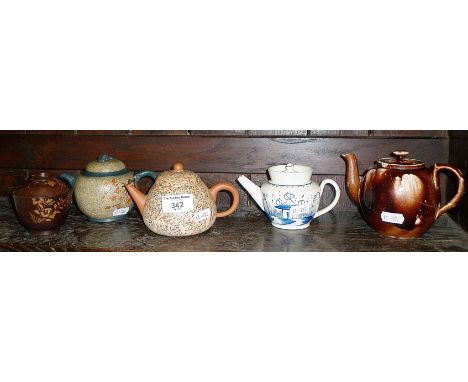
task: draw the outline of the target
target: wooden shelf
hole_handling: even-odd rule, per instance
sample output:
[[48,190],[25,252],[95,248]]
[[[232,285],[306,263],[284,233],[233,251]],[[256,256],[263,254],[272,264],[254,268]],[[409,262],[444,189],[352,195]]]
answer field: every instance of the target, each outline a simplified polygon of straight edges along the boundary
[[175,251],[329,251],[403,251],[407,252],[420,251],[468,251],[468,234],[446,215],[442,216],[423,237],[407,240],[388,238],[380,235],[367,226],[358,212],[340,211],[328,213],[314,221],[308,229],[296,231],[288,231],[274,228],[264,216],[231,217],[218,219],[210,230],[199,235],[189,237],[173,238],[156,235],[147,229],[138,213],[134,209],[127,220],[119,222],[100,224],[90,222],[74,207],[58,234],[47,237],[38,237],[32,235],[18,223],[13,207],[8,199],[0,197],[0,250],[7,251],[162,251],[170,252]]

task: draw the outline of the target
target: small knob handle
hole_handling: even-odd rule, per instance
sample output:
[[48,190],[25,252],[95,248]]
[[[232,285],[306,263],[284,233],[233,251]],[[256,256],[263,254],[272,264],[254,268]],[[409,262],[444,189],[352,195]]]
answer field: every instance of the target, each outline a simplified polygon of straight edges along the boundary
[[396,161],[399,162],[400,162],[410,153],[407,151],[403,150],[393,151],[392,155],[396,157]]
[[180,172],[184,170],[183,165],[182,163],[178,162],[173,165],[173,170],[177,172]]
[[105,154],[102,155],[97,158],[97,162],[99,163],[103,163],[113,159],[114,158],[109,155]]
[[285,172],[293,172],[294,166],[294,164],[290,163],[289,163],[285,165]]

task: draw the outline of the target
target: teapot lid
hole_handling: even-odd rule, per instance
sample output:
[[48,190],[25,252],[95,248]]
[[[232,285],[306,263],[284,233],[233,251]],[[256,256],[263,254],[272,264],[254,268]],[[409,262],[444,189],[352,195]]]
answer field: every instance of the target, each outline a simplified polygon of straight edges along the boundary
[[391,158],[382,158],[378,159],[378,163],[381,167],[386,168],[404,170],[411,170],[425,168],[425,163],[419,160],[407,158],[406,157],[409,153],[408,151],[400,150],[399,151],[395,151],[391,154],[395,157]]
[[123,162],[106,154],[98,156],[97,160],[90,162],[86,167],[85,171],[82,172],[83,175],[90,176],[113,176],[122,175],[128,172]]
[[191,177],[193,176],[198,177],[198,175],[191,171],[184,169],[183,163],[177,162],[172,166],[172,169],[164,171],[159,177],[159,178],[164,175],[164,177],[172,177],[173,180],[177,179],[178,180],[185,177]]
[[270,183],[277,185],[304,185],[310,183],[312,174],[312,168],[307,166],[299,165],[295,165],[290,163],[285,165],[279,165],[271,167],[268,170],[270,177]]
[[192,188],[196,185],[206,187],[199,176],[195,173],[189,170],[185,170],[183,164],[179,162],[177,162],[173,165],[171,170],[167,170],[160,174],[156,180],[156,184],[161,187],[161,186],[166,187],[171,190],[176,190],[180,193],[187,188]]

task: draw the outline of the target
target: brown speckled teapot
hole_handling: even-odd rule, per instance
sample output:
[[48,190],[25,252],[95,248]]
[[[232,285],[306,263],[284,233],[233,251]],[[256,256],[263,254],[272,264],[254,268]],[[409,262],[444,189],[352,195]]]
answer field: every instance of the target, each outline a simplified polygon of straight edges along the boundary
[[[346,186],[348,194],[353,203],[358,206],[362,215],[368,224],[377,231],[387,236],[403,238],[410,238],[420,236],[430,228],[435,220],[458,203],[464,192],[464,180],[462,172],[458,169],[447,164],[436,164],[431,168],[427,168],[422,161],[407,158],[408,151],[393,151],[394,158],[382,158],[377,161],[377,166],[365,172],[362,182],[359,177],[356,155],[350,153],[342,156],[346,163]],[[458,179],[458,189],[456,195],[444,206],[440,207],[441,193],[439,183],[439,173],[443,170],[448,170],[455,174]]]
[[[144,222],[149,229],[155,233],[167,236],[185,236],[194,235],[208,230],[213,224],[217,217],[224,217],[233,213],[239,204],[239,194],[234,185],[226,182],[220,182],[208,189],[198,175],[193,172],[184,170],[182,163],[175,163],[172,170],[166,171],[159,175],[146,196],[131,184],[125,185],[142,215]],[[232,205],[225,211],[217,213],[216,200],[218,192],[223,190],[232,193]]]

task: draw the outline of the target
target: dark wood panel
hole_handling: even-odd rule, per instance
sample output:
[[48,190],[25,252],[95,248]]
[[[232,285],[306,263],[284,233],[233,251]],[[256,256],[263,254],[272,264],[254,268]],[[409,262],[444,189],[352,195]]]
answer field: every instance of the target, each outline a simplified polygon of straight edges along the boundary
[[468,130],[450,130],[449,133],[449,137],[452,138],[464,139],[468,139]]
[[308,130],[307,134],[308,136],[327,137],[367,137],[369,134],[369,130]]
[[0,134],[25,134],[26,132],[26,130],[0,130]]
[[198,135],[217,136],[242,136],[247,134],[248,130],[188,130],[189,135]]
[[44,172],[49,174],[54,177],[58,177],[61,174],[65,172],[77,175],[79,174],[80,170],[74,169],[30,169],[29,171],[29,175],[37,174],[40,173]]
[[170,136],[151,136],[117,135],[113,136],[63,135],[0,135],[0,168],[60,168],[81,169],[90,161],[105,153],[109,154],[124,161],[129,169],[149,169],[159,171],[171,168],[174,162],[181,161],[186,168],[198,172],[241,173],[264,173],[267,167],[280,163],[292,163],[312,165],[315,174],[344,174],[344,163],[338,155],[349,152],[355,152],[358,157],[361,173],[379,157],[390,155],[392,151],[405,149],[410,151],[410,156],[424,161],[429,165],[435,162],[448,162],[448,139],[382,138],[357,139],[353,138],[284,138],[238,137]]
[[[204,135],[227,136],[237,136],[241,135],[256,136],[302,136],[325,137],[363,137],[367,136],[386,137],[448,137],[448,130],[294,130],[290,130],[2,130],[1,134],[70,134],[99,135],[129,134],[138,135]],[[455,131],[451,133],[455,136],[459,136],[463,135],[463,131]]]
[[189,134],[189,130],[131,130],[130,129],[129,134],[136,135],[187,135]]
[[[465,194],[456,208],[450,211],[450,216],[468,232],[468,131],[458,131],[451,133],[450,146],[450,163],[460,169],[464,173],[465,179],[465,187],[467,187]],[[447,189],[447,197],[450,198],[450,196],[455,194],[456,190],[456,184],[453,182],[449,182]]]
[[26,183],[26,180],[28,176],[27,170],[15,169],[7,169],[3,170],[0,170],[0,196],[9,196],[14,189]]
[[51,135],[49,134],[66,135],[71,135],[76,134],[76,130],[27,130],[26,133],[29,134],[44,134]]
[[164,130],[162,131],[144,130],[142,131],[130,131],[134,134],[148,134],[171,135],[199,135],[222,136],[241,136],[245,135],[250,136],[298,136],[331,137],[343,137],[368,136],[369,130]]
[[129,134],[130,130],[77,130],[76,133],[82,135],[125,135]]
[[251,136],[257,136],[255,137],[264,136],[268,137],[275,136],[307,136],[307,130],[189,130],[190,135],[199,135],[222,136],[244,136],[242,135]]
[[188,135],[190,131],[186,130],[77,130],[77,134],[84,135]]
[[300,136],[306,136],[307,134],[307,130],[247,130],[247,135],[250,136],[289,136],[293,137]]
[[[240,197],[239,210],[241,211],[245,210],[248,206],[248,195],[244,192],[242,188],[235,180],[242,174],[218,173],[199,173],[200,177],[207,186],[210,187],[217,183],[221,181],[226,181],[231,183],[235,186],[239,193]],[[223,210],[228,208],[231,204],[231,198],[229,193],[223,191],[218,194],[218,200],[217,202],[218,210]]]
[[447,130],[370,130],[369,133],[370,136],[383,137],[436,137],[434,138],[441,137],[448,137],[448,133]]

